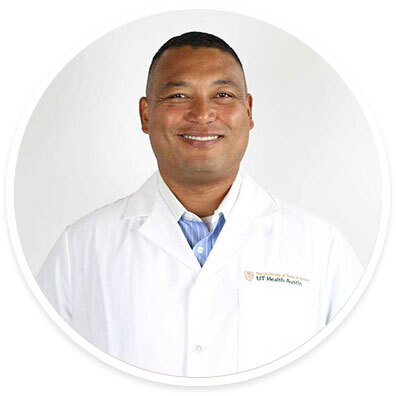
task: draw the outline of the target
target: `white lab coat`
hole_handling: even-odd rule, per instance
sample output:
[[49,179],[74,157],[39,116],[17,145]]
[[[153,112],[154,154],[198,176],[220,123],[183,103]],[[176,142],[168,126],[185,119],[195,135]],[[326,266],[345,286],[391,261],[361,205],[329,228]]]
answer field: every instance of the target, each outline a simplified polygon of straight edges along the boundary
[[180,228],[157,189],[157,172],[137,192],[95,211],[67,227],[51,251],[37,277],[40,286],[51,303],[59,313],[79,334],[104,351],[132,365],[162,373],[183,376],[213,376],[234,373],[263,365],[291,351],[312,337],[332,318],[348,299],[362,275],[362,269],[352,249],[338,230],[307,211],[278,201],[262,189],[245,172],[237,201],[204,266],[201,268]]

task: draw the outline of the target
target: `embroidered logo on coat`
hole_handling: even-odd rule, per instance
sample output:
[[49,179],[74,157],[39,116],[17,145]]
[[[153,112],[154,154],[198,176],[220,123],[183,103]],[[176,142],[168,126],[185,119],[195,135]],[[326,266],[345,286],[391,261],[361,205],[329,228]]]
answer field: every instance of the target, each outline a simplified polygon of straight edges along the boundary
[[244,271],[245,278],[249,281],[252,281],[254,278],[254,272],[248,271]]
[[244,271],[245,278],[249,281],[251,281],[254,279],[257,281],[287,283],[299,286],[302,286],[310,280],[299,276],[287,274],[271,273],[266,272],[262,272]]

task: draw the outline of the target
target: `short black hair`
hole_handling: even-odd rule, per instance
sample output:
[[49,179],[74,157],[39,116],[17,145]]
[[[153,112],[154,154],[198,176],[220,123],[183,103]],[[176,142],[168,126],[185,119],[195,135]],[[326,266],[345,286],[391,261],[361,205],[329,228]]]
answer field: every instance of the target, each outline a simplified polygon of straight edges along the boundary
[[216,48],[224,52],[229,54],[237,61],[241,68],[244,73],[243,66],[238,56],[234,50],[224,40],[219,37],[209,33],[193,31],[192,32],[188,32],[170,39],[161,46],[154,56],[151,62],[148,75],[146,90],[147,91],[150,76],[154,67],[163,53],[170,48],[177,48],[185,46],[189,46],[195,48],[199,48],[203,47],[210,48]]

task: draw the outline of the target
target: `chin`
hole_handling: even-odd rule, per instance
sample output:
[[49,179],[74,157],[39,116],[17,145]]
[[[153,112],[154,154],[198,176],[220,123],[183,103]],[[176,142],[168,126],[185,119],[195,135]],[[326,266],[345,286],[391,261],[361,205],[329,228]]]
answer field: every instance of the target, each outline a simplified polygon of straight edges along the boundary
[[198,174],[196,175],[203,174],[213,174],[222,173],[222,167],[218,164],[198,164],[194,166],[194,165],[190,163],[187,166],[183,167],[184,171],[185,172],[189,174]]

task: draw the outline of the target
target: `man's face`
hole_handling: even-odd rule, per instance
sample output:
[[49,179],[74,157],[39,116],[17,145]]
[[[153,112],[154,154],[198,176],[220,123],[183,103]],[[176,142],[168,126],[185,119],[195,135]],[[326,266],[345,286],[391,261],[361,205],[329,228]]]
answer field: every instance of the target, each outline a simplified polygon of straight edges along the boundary
[[246,91],[244,76],[241,67],[231,55],[215,48],[194,48],[186,46],[184,47],[167,49],[161,56],[153,70],[148,87],[147,98],[141,98],[139,105],[143,131],[149,134],[151,144],[161,173],[177,179],[221,179],[236,173],[248,143],[249,131],[253,128],[252,113],[252,98]]

